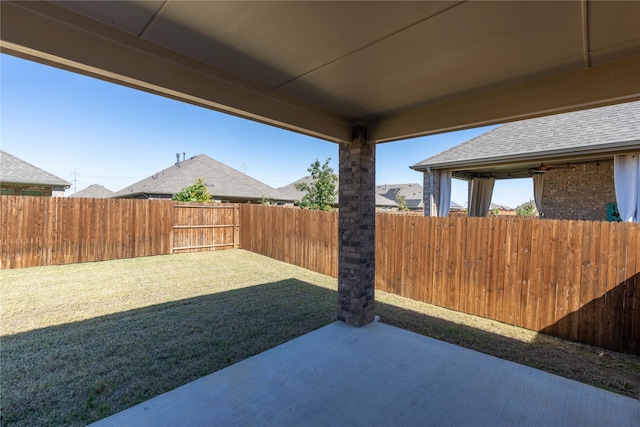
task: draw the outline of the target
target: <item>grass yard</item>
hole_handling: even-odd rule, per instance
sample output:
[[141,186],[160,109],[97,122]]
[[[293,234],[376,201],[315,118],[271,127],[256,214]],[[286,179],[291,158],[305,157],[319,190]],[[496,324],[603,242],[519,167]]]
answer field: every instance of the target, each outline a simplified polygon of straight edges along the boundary
[[[248,252],[236,250],[173,255],[71,265],[0,271],[1,424],[9,426],[66,425],[83,425],[119,411],[335,321],[337,284],[335,279]],[[376,311],[386,323],[538,368],[636,398],[640,390],[640,357],[621,354],[541,335],[522,329],[378,292]]]

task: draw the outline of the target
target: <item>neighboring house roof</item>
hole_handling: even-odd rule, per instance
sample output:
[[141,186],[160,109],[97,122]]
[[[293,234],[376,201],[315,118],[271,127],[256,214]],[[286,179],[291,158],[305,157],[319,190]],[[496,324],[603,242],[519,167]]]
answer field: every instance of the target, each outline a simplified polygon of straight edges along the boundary
[[277,190],[282,198],[289,201],[299,201],[304,197],[305,193],[296,189],[295,186],[301,183],[312,184],[312,176],[306,176],[283,187],[277,188]]
[[[546,164],[559,164],[567,162],[610,159],[616,154],[640,151],[640,102],[632,102],[624,104],[549,116],[509,123],[501,126],[470,140],[411,166],[414,170],[425,171],[428,166],[432,169],[465,170],[472,172],[492,174],[497,178],[522,177],[530,176],[533,168]],[[462,173],[457,177],[465,177]]]
[[[306,193],[298,190],[295,187],[296,185],[301,183],[312,184],[313,180],[310,175],[299,179],[291,183],[286,186],[278,188],[277,190],[280,195],[280,199],[293,202],[302,200],[302,199]],[[338,192],[339,188],[338,181],[335,185],[336,191],[336,203],[340,202],[339,201],[339,196]]]
[[490,210],[494,210],[497,209],[501,210],[510,211],[514,210],[513,208],[503,205],[499,205],[492,202],[491,204],[490,202]]
[[4,184],[19,185],[32,185],[52,187],[62,187],[67,188],[72,184],[61,178],[35,166],[4,151],[0,150],[0,183]]
[[68,197],[81,198],[109,198],[113,197],[116,193],[108,189],[101,185],[97,184],[92,184],[84,189],[77,192]]
[[[391,185],[385,184],[376,186],[376,206],[381,207],[398,207],[395,198],[396,191],[399,191],[401,195],[406,198],[408,207],[416,210],[423,209],[424,205],[423,198],[423,189],[421,185],[416,183],[412,183],[408,184],[397,184]],[[462,206],[451,200],[450,205],[450,211],[457,211],[465,209]]]
[[409,209],[419,209],[423,207],[423,190],[421,185],[416,183],[409,183],[407,184],[396,184],[390,185],[386,184],[382,185],[376,185],[376,206],[389,207],[397,207],[396,196],[396,192],[397,192],[406,199]]
[[460,211],[464,210],[464,207],[461,205],[453,201],[450,201],[450,211]]
[[151,176],[126,187],[116,193],[114,197],[133,197],[143,195],[161,195],[172,196],[184,188],[194,184],[202,177],[211,196],[215,198],[244,199],[259,200],[264,197],[276,200],[280,200],[278,192],[269,186],[206,155],[202,154],[175,164]]

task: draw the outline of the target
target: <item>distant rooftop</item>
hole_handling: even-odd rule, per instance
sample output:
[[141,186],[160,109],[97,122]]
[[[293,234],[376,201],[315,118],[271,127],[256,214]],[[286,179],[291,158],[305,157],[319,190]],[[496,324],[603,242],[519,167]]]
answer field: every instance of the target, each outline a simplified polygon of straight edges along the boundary
[[398,193],[406,199],[408,208],[414,210],[421,209],[423,206],[423,189],[421,185],[416,183],[407,183],[405,184],[388,184],[376,185],[376,206],[393,207],[397,207],[396,197],[396,193]]
[[108,189],[101,185],[97,184],[93,184],[81,190],[69,196],[69,197],[80,198],[109,198],[113,197],[116,193]]
[[4,184],[21,185],[35,185],[67,188],[72,184],[61,178],[31,164],[4,151],[0,150],[0,182]]
[[[282,198],[288,201],[299,201],[304,197],[305,193],[296,189],[295,186],[298,184],[305,183],[309,184],[312,183],[312,176],[306,176],[283,187],[279,187],[277,190]],[[337,183],[336,188],[337,190]]]

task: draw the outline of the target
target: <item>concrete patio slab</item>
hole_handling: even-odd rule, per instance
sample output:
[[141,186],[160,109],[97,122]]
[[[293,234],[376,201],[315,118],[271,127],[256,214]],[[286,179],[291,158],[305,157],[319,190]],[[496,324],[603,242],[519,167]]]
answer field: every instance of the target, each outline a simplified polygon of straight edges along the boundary
[[640,402],[636,400],[527,367],[376,322],[358,329],[337,321],[308,334],[95,423],[94,426],[353,426],[640,426]]

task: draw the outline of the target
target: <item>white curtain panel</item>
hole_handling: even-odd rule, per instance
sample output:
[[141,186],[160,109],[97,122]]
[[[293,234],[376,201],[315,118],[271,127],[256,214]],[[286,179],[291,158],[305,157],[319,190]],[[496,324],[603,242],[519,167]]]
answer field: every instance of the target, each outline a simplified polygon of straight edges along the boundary
[[534,200],[539,216],[542,217],[543,215],[543,205],[542,203],[543,193],[544,175],[541,173],[537,173],[532,176],[533,180],[533,184]]
[[443,217],[449,216],[448,215],[450,207],[451,197],[451,189],[452,171],[443,171],[440,173],[439,190],[440,190],[439,197],[438,212],[438,216]]
[[616,155],[614,158],[614,178],[616,198],[619,212],[622,220],[625,222],[640,222],[640,155]]
[[490,206],[495,179],[496,178],[472,178],[472,186],[471,199],[469,203],[468,217],[486,217],[488,213]]

